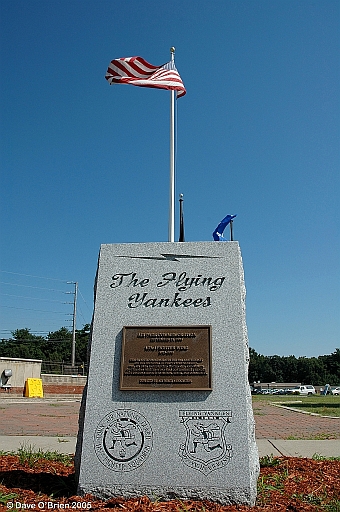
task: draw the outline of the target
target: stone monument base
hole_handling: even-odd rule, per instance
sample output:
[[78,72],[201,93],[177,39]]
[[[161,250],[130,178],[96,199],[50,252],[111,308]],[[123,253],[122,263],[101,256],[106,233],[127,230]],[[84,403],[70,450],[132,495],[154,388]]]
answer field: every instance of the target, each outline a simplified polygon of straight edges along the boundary
[[116,244],[101,246],[97,273],[88,383],[83,395],[76,455],[76,466],[79,494],[89,493],[101,498],[147,496],[152,500],[188,499],[213,501],[223,504],[255,504],[259,462],[255,436],[251,397],[247,374],[249,357],[245,312],[245,290],[241,255],[238,242],[190,242],[184,243]]

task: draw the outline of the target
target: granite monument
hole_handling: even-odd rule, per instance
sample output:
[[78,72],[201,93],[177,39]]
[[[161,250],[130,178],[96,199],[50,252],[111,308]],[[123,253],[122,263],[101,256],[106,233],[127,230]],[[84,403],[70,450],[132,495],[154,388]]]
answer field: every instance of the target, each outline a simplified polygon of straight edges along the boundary
[[238,242],[198,242],[176,243],[158,243],[112,244],[101,245],[95,287],[95,299],[88,380],[81,408],[76,460],[79,493],[89,493],[102,498],[148,496],[152,499],[186,499],[209,500],[225,504],[236,503],[254,505],[256,497],[256,485],[259,468],[250,390],[247,376],[249,356],[245,312],[245,289],[241,254]]

